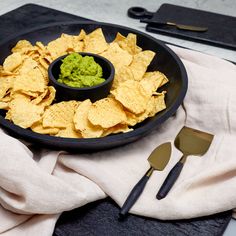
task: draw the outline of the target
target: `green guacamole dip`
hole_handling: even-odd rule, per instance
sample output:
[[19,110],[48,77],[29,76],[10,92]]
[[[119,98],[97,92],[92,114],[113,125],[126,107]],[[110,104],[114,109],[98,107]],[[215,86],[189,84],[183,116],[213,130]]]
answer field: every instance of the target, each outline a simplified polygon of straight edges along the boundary
[[97,63],[95,62],[93,57],[91,56],[84,56],[84,57],[77,53],[72,53],[63,59],[60,68],[61,72],[59,76],[58,82],[65,84],[72,87],[76,87],[80,88],[85,87],[89,87],[97,85],[105,81],[105,80],[106,79],[102,78],[103,72],[101,66]]

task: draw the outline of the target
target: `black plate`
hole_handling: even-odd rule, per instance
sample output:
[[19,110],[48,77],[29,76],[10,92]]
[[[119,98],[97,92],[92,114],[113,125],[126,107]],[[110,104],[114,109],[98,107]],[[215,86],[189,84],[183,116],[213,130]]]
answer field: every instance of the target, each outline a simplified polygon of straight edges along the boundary
[[166,103],[167,109],[157,114],[155,117],[147,119],[141,123],[135,126],[134,131],[109,136],[101,138],[85,139],[62,138],[39,134],[15,125],[4,118],[5,112],[6,111],[0,110],[0,125],[8,131],[12,136],[23,139],[32,143],[35,143],[52,148],[72,150],[83,151],[92,151],[111,148],[132,142],[146,135],[174,114],[184,99],[187,89],[187,75],[184,67],[177,55],[160,41],[146,34],[127,27],[106,23],[74,22],[60,24],[55,24],[45,25],[20,34],[7,39],[3,42],[0,42],[0,64],[2,64],[5,58],[11,53],[11,49],[19,40],[24,39],[28,40],[32,43],[40,41],[46,44],[50,41],[60,36],[61,33],[78,34],[82,28],[88,33],[99,27],[101,27],[108,42],[114,41],[117,31],[126,36],[129,32],[137,34],[137,43],[143,50],[148,49],[157,53],[157,54],[148,68],[148,71],[158,70],[166,74],[169,79],[169,83],[160,90],[167,90]]

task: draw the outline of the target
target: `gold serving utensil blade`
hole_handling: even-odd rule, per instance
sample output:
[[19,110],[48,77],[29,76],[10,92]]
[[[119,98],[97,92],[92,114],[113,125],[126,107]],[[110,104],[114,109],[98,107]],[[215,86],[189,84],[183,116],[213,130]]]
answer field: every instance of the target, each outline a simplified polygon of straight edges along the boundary
[[180,30],[192,31],[199,32],[204,32],[208,30],[208,27],[195,26],[191,25],[179,24],[174,22],[158,21],[150,19],[142,19],[139,21],[143,23],[147,23],[149,24],[153,27],[157,27],[164,26],[166,25],[175,27]]
[[156,196],[159,200],[165,197],[168,193],[176,181],[180,174],[184,164],[186,160],[189,155],[201,156],[205,154],[208,150],[212,142],[214,135],[213,135],[209,133],[198,130],[184,126],[180,131],[176,137],[174,143],[176,148],[182,152],[183,154],[181,158],[172,169],[169,173]]
[[166,24],[170,26],[174,26],[178,29],[183,30],[193,31],[200,32],[204,32],[208,30],[208,28],[206,27],[195,26],[189,25],[179,24],[171,22],[166,22]]
[[162,171],[165,167],[169,161],[171,154],[171,144],[172,143],[169,142],[162,144],[155,149],[153,150],[148,159],[149,165],[150,163],[150,167],[149,169],[145,174],[133,188],[129,194],[125,202],[121,208],[120,213],[119,213],[121,218],[123,218],[128,212],[133,205],[137,200],[143,191],[146,184],[154,170],[157,170]]
[[153,150],[148,159],[148,161],[151,167],[150,168],[148,172],[149,176],[151,176],[152,172],[155,170],[162,171],[168,163],[171,155],[171,143],[169,142],[162,144]]

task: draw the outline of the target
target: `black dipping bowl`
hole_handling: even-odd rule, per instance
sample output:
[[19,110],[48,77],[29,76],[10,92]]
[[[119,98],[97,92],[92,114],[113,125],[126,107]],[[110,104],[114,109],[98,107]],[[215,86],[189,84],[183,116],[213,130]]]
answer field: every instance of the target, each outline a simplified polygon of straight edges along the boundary
[[158,70],[164,73],[169,78],[169,83],[160,88],[159,93],[163,90],[167,91],[165,98],[167,108],[164,110],[158,113],[153,117],[147,119],[134,127],[134,130],[130,132],[111,135],[100,138],[63,138],[40,134],[34,132],[29,129],[24,129],[5,119],[5,111],[0,109],[0,126],[10,133],[12,136],[46,147],[57,149],[72,150],[82,152],[89,152],[116,147],[133,142],[143,137],[152,131],[154,132],[158,132],[157,126],[158,127],[176,112],[176,111],[181,104],[187,91],[188,80],[185,68],[178,56],[168,47],[162,42],[144,33],[127,27],[113,24],[97,22],[78,22],[54,23],[35,28],[17,35],[13,35],[5,40],[0,42],[0,64],[2,64],[6,57],[11,53],[11,49],[19,40],[24,39],[28,40],[33,44],[40,41],[46,44],[50,41],[55,39],[63,33],[78,35],[83,28],[87,34],[98,28],[101,27],[108,43],[115,39],[117,31],[126,36],[129,33],[133,33],[137,35],[137,44],[144,50],[151,50],[157,53],[147,70],[152,71]]
[[103,77],[105,80],[104,82],[95,86],[89,87],[79,88],[68,86],[64,84],[57,81],[59,77],[60,71],[60,67],[62,63],[62,59],[63,59],[70,54],[64,55],[58,58],[51,63],[48,69],[49,80],[49,84],[53,86],[56,90],[56,102],[62,101],[75,100],[81,101],[89,99],[93,102],[100,99],[107,97],[110,91],[114,78],[115,71],[114,67],[110,61],[103,57],[96,54],[79,52],[80,55],[85,56],[92,56],[95,62],[99,64],[102,68],[103,72]]

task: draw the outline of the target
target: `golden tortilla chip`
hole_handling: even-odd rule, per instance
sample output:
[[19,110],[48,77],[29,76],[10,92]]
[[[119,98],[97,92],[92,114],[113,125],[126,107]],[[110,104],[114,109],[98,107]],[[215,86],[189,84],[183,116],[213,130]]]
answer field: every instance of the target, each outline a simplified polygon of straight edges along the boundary
[[117,70],[116,71],[114,79],[112,86],[112,89],[116,88],[123,82],[129,80],[134,80],[134,77],[131,69],[127,66],[124,66],[122,67]]
[[133,60],[130,66],[131,69],[133,73],[134,77],[135,80],[140,81],[144,75],[147,69],[147,68],[153,59],[155,55],[155,53],[154,52],[149,50],[144,50],[146,51],[142,51],[135,55],[134,54]]
[[54,87],[50,86],[46,88],[44,92],[33,100],[32,101],[33,104],[39,105],[45,107],[50,106],[53,101],[55,97],[56,91]]
[[25,101],[31,102],[31,100],[30,96],[27,95],[23,93],[20,92],[22,91],[17,91],[15,92],[11,92],[11,95],[12,99],[21,99]]
[[72,138],[82,138],[82,136],[80,132],[76,131],[73,123],[69,124],[65,129],[60,129],[58,133],[56,135],[57,137]]
[[13,89],[14,91],[18,91],[27,92],[27,91],[34,92],[43,92],[46,86],[45,85],[45,81],[43,76],[39,69],[37,67],[33,69],[32,69],[25,74],[24,74],[17,76],[17,77],[14,83]]
[[114,66],[116,70],[119,70],[121,67],[130,65],[130,64],[132,61],[133,57],[126,51],[121,48],[118,44],[119,43],[111,43],[106,51],[105,51],[100,55],[106,58],[111,61],[111,62]]
[[19,73],[14,71],[14,72],[5,71],[3,67],[3,66],[0,65],[0,77],[13,76],[15,76],[19,74]]
[[139,123],[138,115],[135,114],[125,109],[124,111],[125,111],[127,119],[125,123],[129,126],[134,126],[138,123]]
[[159,112],[165,109],[166,109],[165,98],[165,92],[161,92],[163,93],[159,93],[155,96],[152,96],[151,103],[153,104],[151,105],[152,107],[149,112],[148,116],[151,117],[155,115]]
[[48,72],[48,70],[43,67],[43,66],[39,64],[38,67],[38,68],[40,71],[44,79],[44,84],[47,85],[48,85],[49,81]]
[[49,66],[49,64],[46,59],[45,59],[41,57],[40,57],[38,61],[41,66],[45,69],[47,70]]
[[30,101],[29,102],[27,97],[21,96],[20,95],[15,98],[9,103],[10,113],[11,117],[10,118],[13,122],[15,124],[23,128],[28,128],[32,126],[35,123],[40,120],[43,113],[44,109],[38,106],[33,104]]
[[88,116],[89,121],[94,125],[98,125],[104,128],[109,128],[126,121],[126,116],[124,111],[122,105],[113,98],[106,98],[99,100],[92,104],[91,108],[89,109]]
[[136,114],[138,114],[144,112],[146,108],[148,101],[150,97],[145,91],[139,82],[133,80],[129,80],[119,84],[121,85],[114,90],[110,91],[114,96],[116,100],[117,100],[127,109],[132,112]]
[[36,46],[38,51],[40,55],[45,55],[47,53],[47,49],[46,46],[44,46],[42,42],[37,41],[35,45]]
[[67,53],[68,52],[79,52],[83,51],[84,46],[84,42],[82,41],[81,40],[85,38],[86,34],[85,31],[81,30],[80,34],[78,35],[72,35],[64,34],[64,33],[60,36],[66,39],[68,43]]
[[121,48],[125,50],[132,55],[134,55],[142,51],[142,49],[136,45],[137,43],[137,36],[135,34],[131,33],[129,33],[127,37],[125,37],[119,33],[118,32],[114,41],[115,42],[117,42]]
[[39,121],[37,122],[31,126],[31,130],[37,133],[44,134],[55,135],[59,132],[59,128],[52,128],[48,127],[48,128],[43,127],[42,122],[43,121]]
[[8,77],[4,77],[0,78],[0,100],[8,94],[9,94],[12,89],[14,85],[15,77],[7,76]]
[[20,92],[31,97],[31,99],[37,98],[38,97],[40,93],[39,92],[25,91],[26,90],[22,91],[24,90],[20,90],[15,92]]
[[43,115],[43,119],[42,121],[43,127],[60,128],[66,128],[69,123],[72,123],[75,111],[78,105],[78,102],[76,101],[68,101],[66,102],[65,101],[55,104],[52,105],[48,107]]
[[9,102],[13,99],[12,98],[10,91],[8,94],[7,92],[7,96],[6,94],[2,99],[1,97],[0,101],[5,102]]
[[121,133],[126,133],[131,131],[134,129],[129,128],[127,124],[119,124],[115,126],[104,130],[103,135],[102,133],[102,137],[109,136],[107,135]]
[[[67,54],[67,49],[71,47],[71,45],[68,45],[67,39],[63,37],[61,37],[52,41],[48,44],[46,48],[53,60],[63,55]],[[47,64],[43,64],[44,68],[46,65]]]
[[21,74],[25,74],[29,72],[30,70],[35,69],[38,65],[38,63],[36,61],[29,57],[26,57],[23,62],[19,69],[19,73]]
[[25,40],[22,40],[18,41],[16,45],[15,44],[15,48],[14,46],[11,51],[14,53],[18,52],[22,54],[26,54],[27,52],[33,48],[33,46],[29,41]]
[[0,109],[8,109],[9,107],[9,103],[7,102],[0,101]]
[[3,69],[6,71],[13,72],[18,66],[22,64],[23,58],[21,54],[17,52],[15,53],[14,53],[8,56],[5,60],[3,64]]
[[85,36],[84,41],[84,52],[89,52],[97,54],[101,53],[107,49],[108,47],[108,45],[105,38],[101,28],[98,28],[89,34]]
[[[147,93],[151,95],[160,87],[164,84],[165,83],[169,81],[168,80],[166,76],[162,73],[158,71],[153,71],[155,72],[146,72],[144,75],[144,76],[140,82],[140,83],[146,92]],[[164,81],[164,83],[162,82]]]
[[136,125],[136,124],[141,122],[148,118],[148,117],[152,117],[156,115],[157,113],[166,108],[165,102],[164,100],[165,92],[161,92],[163,93],[157,93],[157,95],[151,97],[148,101],[145,111],[139,114],[135,114],[131,112],[127,111],[124,112],[126,112],[127,120],[126,124],[132,126]]
[[96,126],[91,123],[88,119],[88,113],[92,105],[91,101],[88,99],[84,101],[78,106],[78,107],[75,113],[73,121],[74,121],[75,128],[76,130],[81,132],[82,137],[87,138],[96,138],[101,137],[103,133],[103,129],[99,126]]

